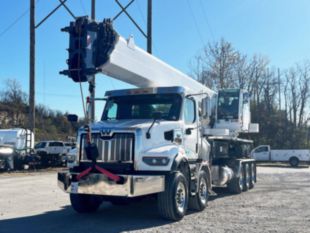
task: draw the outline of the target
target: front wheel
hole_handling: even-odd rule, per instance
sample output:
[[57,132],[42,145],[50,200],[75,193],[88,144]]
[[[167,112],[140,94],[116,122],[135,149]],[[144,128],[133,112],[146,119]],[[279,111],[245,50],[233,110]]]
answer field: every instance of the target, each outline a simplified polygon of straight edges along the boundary
[[289,162],[292,167],[298,167],[299,163],[299,159],[295,157],[291,157],[293,158],[290,158]]
[[165,191],[158,194],[158,208],[160,215],[166,219],[170,220],[177,221],[183,218],[186,213],[188,205],[189,194],[188,193],[188,185],[187,180],[181,172],[176,172],[166,176]]
[[80,194],[70,194],[70,199],[72,208],[77,212],[80,213],[88,213],[97,211],[102,202],[102,199],[99,197],[94,195]]
[[208,177],[205,171],[200,171],[199,173],[198,180],[198,184],[197,182],[198,187],[198,191],[195,196],[189,198],[189,208],[193,210],[201,211],[205,209],[207,206],[209,194],[208,196],[208,185],[207,187],[208,181]]

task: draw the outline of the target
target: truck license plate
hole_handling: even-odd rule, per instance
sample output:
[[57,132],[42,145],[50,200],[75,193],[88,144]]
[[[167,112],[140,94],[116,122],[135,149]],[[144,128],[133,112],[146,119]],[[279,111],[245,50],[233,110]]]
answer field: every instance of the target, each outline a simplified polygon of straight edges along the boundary
[[78,182],[72,182],[71,185],[71,193],[78,193]]

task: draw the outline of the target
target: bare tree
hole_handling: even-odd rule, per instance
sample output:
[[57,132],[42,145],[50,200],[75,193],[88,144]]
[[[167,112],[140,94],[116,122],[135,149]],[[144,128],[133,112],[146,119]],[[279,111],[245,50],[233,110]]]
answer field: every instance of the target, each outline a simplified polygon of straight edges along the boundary
[[6,86],[5,89],[1,94],[1,101],[6,107],[6,114],[8,114],[8,118],[9,118],[8,124],[15,126],[25,126],[25,116],[24,112],[26,108],[27,95],[22,91],[21,86],[15,79],[9,79],[5,81]]
[[305,119],[304,118],[306,108],[310,95],[309,91],[310,85],[310,67],[309,63],[306,63],[302,66],[298,66],[299,76],[299,85],[300,105],[298,121],[298,127],[301,127],[304,122]]
[[238,86],[238,80],[236,72],[236,68],[242,57],[238,51],[233,48],[231,44],[223,39],[219,40],[221,41],[213,44],[209,43],[204,49],[202,54],[195,57],[191,67],[192,69],[192,73],[196,79],[202,83],[207,85],[211,88],[230,88]]

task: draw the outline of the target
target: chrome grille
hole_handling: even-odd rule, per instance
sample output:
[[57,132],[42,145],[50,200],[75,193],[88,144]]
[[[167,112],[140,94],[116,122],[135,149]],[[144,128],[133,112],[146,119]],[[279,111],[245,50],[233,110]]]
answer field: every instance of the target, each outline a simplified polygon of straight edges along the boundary
[[[99,132],[95,134],[92,134],[92,142],[96,144],[98,148],[99,153],[98,162],[133,162],[134,146],[134,133],[114,133],[111,137],[101,136]],[[81,136],[81,161],[88,161],[84,148],[86,143],[85,138],[85,134]]]

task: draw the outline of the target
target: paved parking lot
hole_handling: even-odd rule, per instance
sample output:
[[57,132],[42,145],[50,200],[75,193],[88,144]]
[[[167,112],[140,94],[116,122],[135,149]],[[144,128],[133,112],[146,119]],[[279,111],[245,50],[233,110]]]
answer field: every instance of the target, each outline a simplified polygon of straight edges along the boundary
[[181,221],[173,223],[162,219],[157,215],[156,203],[155,199],[148,199],[125,206],[114,206],[109,203],[104,203],[98,212],[93,214],[77,214],[71,209],[68,196],[57,187],[55,171],[31,173],[5,174],[0,174],[0,233],[30,232],[59,233],[64,232],[68,233],[101,232],[225,232],[310,232],[310,168],[271,167],[258,167],[258,183],[254,189],[239,195],[226,194],[224,189],[216,189],[218,196],[210,199],[208,208],[201,213],[191,212]]

